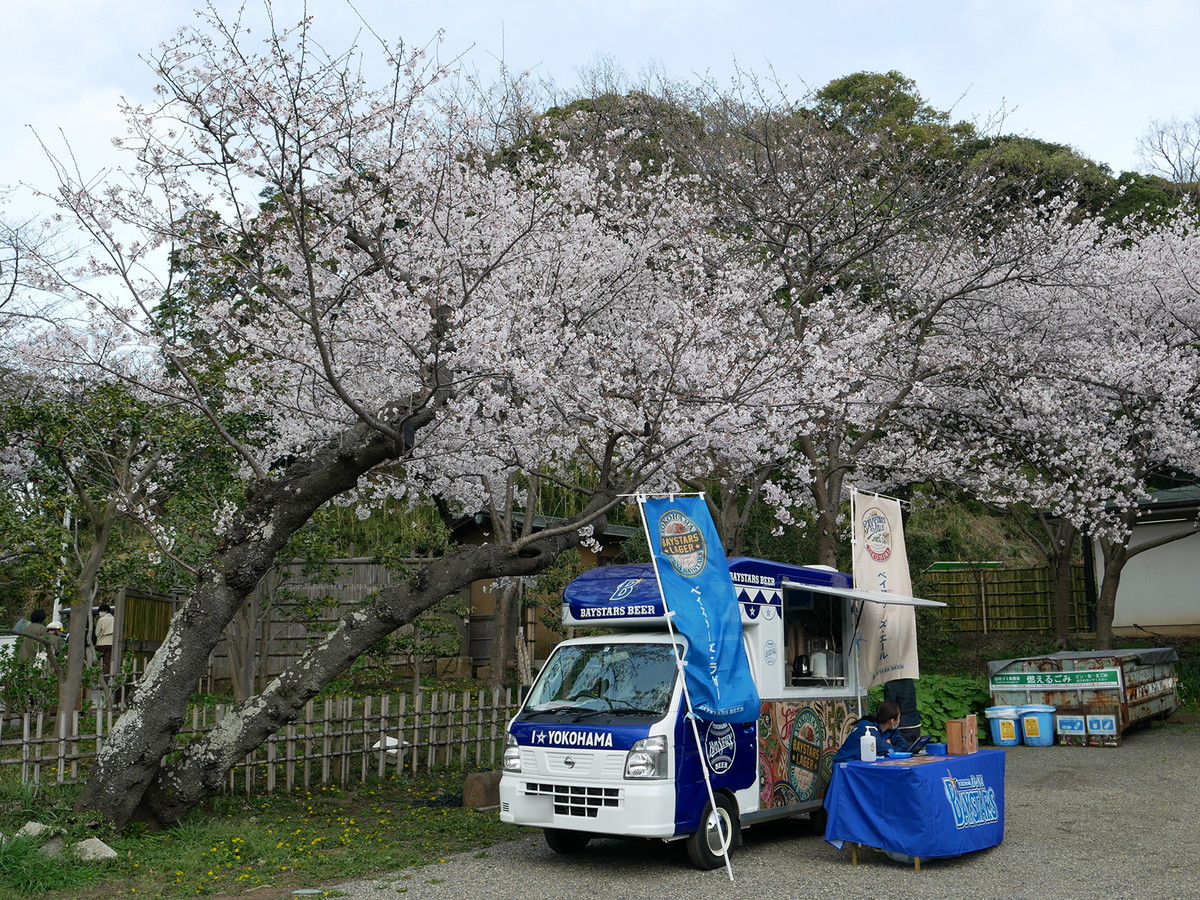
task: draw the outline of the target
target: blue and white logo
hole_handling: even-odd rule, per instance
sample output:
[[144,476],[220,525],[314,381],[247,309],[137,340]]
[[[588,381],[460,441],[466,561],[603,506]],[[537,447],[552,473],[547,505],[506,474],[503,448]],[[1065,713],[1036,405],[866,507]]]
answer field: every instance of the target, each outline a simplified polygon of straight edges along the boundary
[[960,829],[993,823],[999,820],[999,811],[994,789],[986,786],[982,773],[963,778],[946,777],[942,779],[946,798],[953,812],[956,828]]
[[627,579],[621,582],[614,591],[610,598],[610,602],[623,600],[632,594],[637,585],[641,583],[644,579],[638,578],[636,579]]
[[736,742],[733,727],[728,723],[714,723],[709,724],[707,729],[704,743],[706,760],[709,768],[714,774],[720,774],[727,771],[732,767],[736,753]]

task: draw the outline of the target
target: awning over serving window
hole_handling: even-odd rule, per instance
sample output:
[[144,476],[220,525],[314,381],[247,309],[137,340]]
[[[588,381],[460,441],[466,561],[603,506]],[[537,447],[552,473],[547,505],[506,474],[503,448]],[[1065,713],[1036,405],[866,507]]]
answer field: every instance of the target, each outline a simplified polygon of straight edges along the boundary
[[851,588],[841,588],[785,581],[783,587],[845,597],[855,600],[886,605],[925,607],[946,607],[947,603],[888,592],[882,592]]

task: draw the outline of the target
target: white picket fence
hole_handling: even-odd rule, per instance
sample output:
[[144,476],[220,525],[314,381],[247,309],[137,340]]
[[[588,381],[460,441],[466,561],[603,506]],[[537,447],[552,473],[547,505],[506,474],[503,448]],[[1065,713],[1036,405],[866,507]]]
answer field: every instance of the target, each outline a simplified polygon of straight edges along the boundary
[[[504,727],[516,708],[511,689],[328,698],[310,702],[299,719],[272,736],[230,771],[227,790],[249,794],[363,782],[392,773],[428,771],[441,766],[481,769],[496,769],[503,751]],[[55,735],[55,717],[42,713],[7,719],[0,733],[0,781],[10,780],[19,772],[21,784],[74,784],[86,779],[90,763],[107,738],[117,713],[99,707],[86,718],[75,712],[71,736],[61,739]],[[177,736],[178,747],[207,732],[229,712],[230,706],[193,706],[190,725]]]

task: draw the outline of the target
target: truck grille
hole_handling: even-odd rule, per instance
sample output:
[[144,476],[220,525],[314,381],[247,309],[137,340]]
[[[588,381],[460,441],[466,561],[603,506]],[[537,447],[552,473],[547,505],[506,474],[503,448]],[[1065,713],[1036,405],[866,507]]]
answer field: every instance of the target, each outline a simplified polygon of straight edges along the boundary
[[555,814],[588,818],[595,818],[600,808],[620,808],[621,790],[617,788],[610,788],[558,785],[532,782],[525,785],[525,795],[530,796],[543,796],[552,798]]

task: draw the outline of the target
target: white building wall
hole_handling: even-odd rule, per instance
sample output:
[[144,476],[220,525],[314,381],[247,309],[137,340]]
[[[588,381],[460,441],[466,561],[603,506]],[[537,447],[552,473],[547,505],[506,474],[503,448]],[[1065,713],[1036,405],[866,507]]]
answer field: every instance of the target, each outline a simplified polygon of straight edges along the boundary
[[[1113,628],[1132,629],[1134,625],[1151,630],[1159,628],[1200,630],[1200,532],[1134,556],[1125,566],[1119,586]],[[1134,531],[1133,546],[1179,531],[1187,525],[1185,521],[1139,524]],[[1093,548],[1096,565],[1097,592],[1103,575],[1103,562],[1098,545]]]

